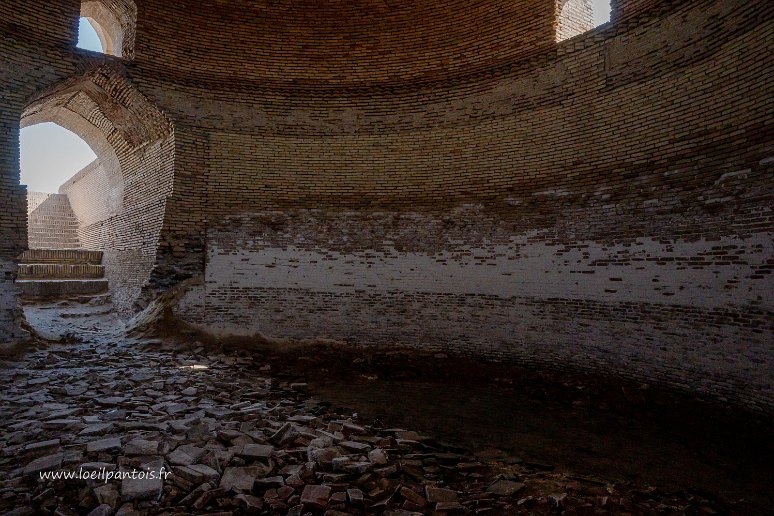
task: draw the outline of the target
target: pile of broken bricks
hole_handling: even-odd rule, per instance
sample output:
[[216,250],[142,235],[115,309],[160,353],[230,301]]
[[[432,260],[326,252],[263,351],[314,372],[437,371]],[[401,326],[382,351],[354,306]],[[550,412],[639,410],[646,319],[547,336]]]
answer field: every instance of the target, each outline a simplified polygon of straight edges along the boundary
[[[256,356],[150,349],[101,343],[54,346],[6,362],[0,372],[4,389],[0,397],[0,512],[17,515],[54,514],[124,515],[147,514],[275,514],[306,515],[383,514],[387,515],[468,514],[590,514],[614,512],[680,512],[690,509],[713,511],[713,502],[683,492],[668,493],[652,488],[620,485],[561,472],[550,466],[520,461],[503,453],[479,455],[441,443],[413,431],[365,424],[343,409],[334,410],[310,396],[303,384],[277,381],[271,367]],[[99,478],[41,479],[42,472],[70,471]],[[140,473],[154,472],[160,478],[137,478]],[[116,480],[117,474],[136,475]]]

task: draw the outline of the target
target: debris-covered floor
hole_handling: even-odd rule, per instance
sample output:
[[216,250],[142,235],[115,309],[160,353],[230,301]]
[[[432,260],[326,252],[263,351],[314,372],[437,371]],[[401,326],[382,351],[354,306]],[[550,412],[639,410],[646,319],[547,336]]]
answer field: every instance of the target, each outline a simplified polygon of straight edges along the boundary
[[[691,514],[754,513],[763,509],[746,499],[727,500],[709,493],[639,484],[533,461],[490,447],[483,451],[464,448],[464,434],[457,440],[394,426],[392,421],[353,412],[302,380],[310,371],[290,373],[262,353],[212,352],[195,344],[184,347],[123,336],[121,324],[99,305],[62,304],[27,308],[27,318],[54,334],[58,330],[67,342],[46,345],[4,362],[0,375],[4,388],[0,397],[0,510],[16,514],[328,514],[522,514],[687,513]],[[41,479],[41,475],[64,470],[99,478]]]

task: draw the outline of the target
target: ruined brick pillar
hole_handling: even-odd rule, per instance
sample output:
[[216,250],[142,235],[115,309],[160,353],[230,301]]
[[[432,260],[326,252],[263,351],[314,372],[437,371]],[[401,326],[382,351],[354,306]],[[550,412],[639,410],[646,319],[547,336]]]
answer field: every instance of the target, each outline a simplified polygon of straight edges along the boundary
[[17,272],[16,257],[27,247],[27,228],[26,187],[19,185],[19,116],[21,109],[19,99],[12,98],[7,94],[0,94],[0,146],[3,150],[0,154],[0,226],[0,352],[8,349],[25,335],[20,326],[20,310],[17,289],[13,283]]

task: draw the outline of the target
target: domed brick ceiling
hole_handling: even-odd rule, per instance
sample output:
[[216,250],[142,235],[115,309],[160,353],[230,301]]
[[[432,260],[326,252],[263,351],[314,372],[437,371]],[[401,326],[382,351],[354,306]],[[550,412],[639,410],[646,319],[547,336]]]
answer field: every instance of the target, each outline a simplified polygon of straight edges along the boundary
[[318,87],[347,85],[404,84],[408,82],[430,81],[487,69],[553,46],[554,37],[553,14],[556,5],[550,0],[495,0],[484,2],[465,0],[295,0],[225,1],[211,2],[142,2],[137,32],[143,35],[137,42],[137,60],[143,67],[165,67],[158,73],[175,75],[181,80],[248,80],[270,85]]

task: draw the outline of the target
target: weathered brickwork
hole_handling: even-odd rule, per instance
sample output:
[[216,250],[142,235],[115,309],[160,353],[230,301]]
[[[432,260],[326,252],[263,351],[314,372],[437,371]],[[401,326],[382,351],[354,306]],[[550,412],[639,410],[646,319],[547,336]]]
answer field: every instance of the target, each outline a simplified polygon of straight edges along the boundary
[[92,25],[99,38],[105,53],[128,59],[134,58],[134,41],[136,28],[137,8],[134,0],[84,0],[81,5],[80,16],[87,18]]
[[[659,0],[611,0],[611,21],[618,22],[630,20],[640,16],[647,16],[656,8],[663,3]],[[681,0],[672,0],[673,3],[677,3]]]
[[[21,312],[18,302],[17,290],[14,284],[17,270],[16,258],[27,246],[27,194],[26,187],[20,185],[18,141],[20,134],[17,114],[22,109],[24,91],[5,87],[0,89],[0,145],[3,150],[0,154],[0,229],[0,350],[8,349],[26,336],[21,329]],[[17,62],[3,38],[0,42],[0,81],[6,85],[11,83],[12,73]]]
[[[41,45],[58,47],[63,49],[75,44],[78,36],[78,17],[72,15],[80,10],[80,0],[59,0],[55,2],[32,2],[24,0],[10,0],[4,2],[0,8],[0,31],[5,37],[17,40],[19,44],[7,48],[9,52],[4,52],[3,58],[10,58],[13,54],[22,55],[26,53],[25,45]],[[18,71],[24,68],[14,68]],[[24,66],[23,61],[20,66]]]
[[[600,199],[582,207],[562,199],[567,195],[540,200],[539,211],[548,211],[545,217],[517,208],[488,211],[479,205],[438,213],[416,212],[332,213],[321,211],[270,211],[229,220],[220,231],[210,231],[205,285],[190,292],[179,308],[181,316],[215,334],[258,334],[266,338],[326,339],[373,347],[420,347],[554,367],[608,371],[632,377],[640,375],[677,387],[697,390],[763,411],[774,402],[767,386],[771,381],[771,347],[774,330],[774,305],[770,298],[774,250],[770,232],[758,232],[757,227],[771,222],[771,206],[756,203],[734,215],[727,210],[717,214],[697,206],[680,215],[654,203],[607,205]],[[696,192],[699,197],[716,198],[725,190],[749,189],[753,198],[764,199],[771,171],[764,168],[725,177],[716,188]],[[664,228],[657,236],[646,236],[653,226]],[[621,228],[610,228],[611,211]],[[729,340],[745,343],[729,348]]]
[[[768,413],[774,410],[772,335],[772,170],[774,166],[774,60],[768,47],[774,35],[774,4],[764,0],[618,0],[612,4],[613,23],[581,35],[589,12],[585,0],[466,1],[321,2],[281,0],[219,4],[138,0],[134,59],[121,62],[61,48],[68,38],[45,40],[35,49],[20,37],[0,39],[1,59],[38,62],[23,73],[1,77],[11,97],[1,122],[11,129],[3,144],[16,145],[18,117],[63,120],[75,112],[102,136],[92,138],[101,162],[122,173],[122,214],[93,224],[80,237],[103,242],[106,265],[132,279],[122,303],[127,310],[144,282],[143,302],[184,278],[201,275],[205,282],[187,292],[175,313],[218,334],[258,334],[277,339],[332,339],[362,346],[407,346],[563,369],[592,370],[694,391]],[[111,264],[111,231],[136,227],[118,262]],[[13,199],[19,173],[7,163],[0,194]],[[4,214],[3,224],[15,231],[18,220]]]
[[83,248],[104,251],[105,276],[110,282],[114,302],[122,313],[128,314],[149,276],[155,261],[157,243],[164,215],[165,199],[171,193],[173,157],[173,137],[169,122],[111,68],[104,67],[57,86],[30,105],[22,116],[22,124],[53,121],[70,129],[91,145],[98,157],[97,161],[78,173],[59,189],[68,196],[79,222],[78,235]]
[[[347,0],[262,0],[224,7],[220,5],[200,6],[185,2],[147,2],[141,5],[136,46],[137,62],[148,72],[146,80],[158,75],[183,84],[193,77],[198,81],[211,81],[215,89],[224,79],[232,86],[249,92],[255,86],[289,84],[316,89],[324,85],[343,87],[411,83],[469,73],[473,70],[486,72],[488,68],[551,49],[554,42],[555,0],[489,0],[482,2],[455,0],[432,2],[405,0],[351,2]],[[200,32],[191,27],[207,28]]]
[[68,198],[66,194],[53,194],[37,192],[28,192],[28,248],[33,249],[77,249],[81,247],[78,235],[78,220],[73,211]]
[[58,188],[60,193],[67,195],[68,199],[81,228],[85,228],[93,224],[104,221],[120,212],[123,202],[123,193],[124,185],[120,167],[108,168],[108,164],[96,159]]
[[556,7],[556,41],[562,41],[584,33],[590,30],[594,27],[593,20],[593,5],[592,0],[557,0]]

